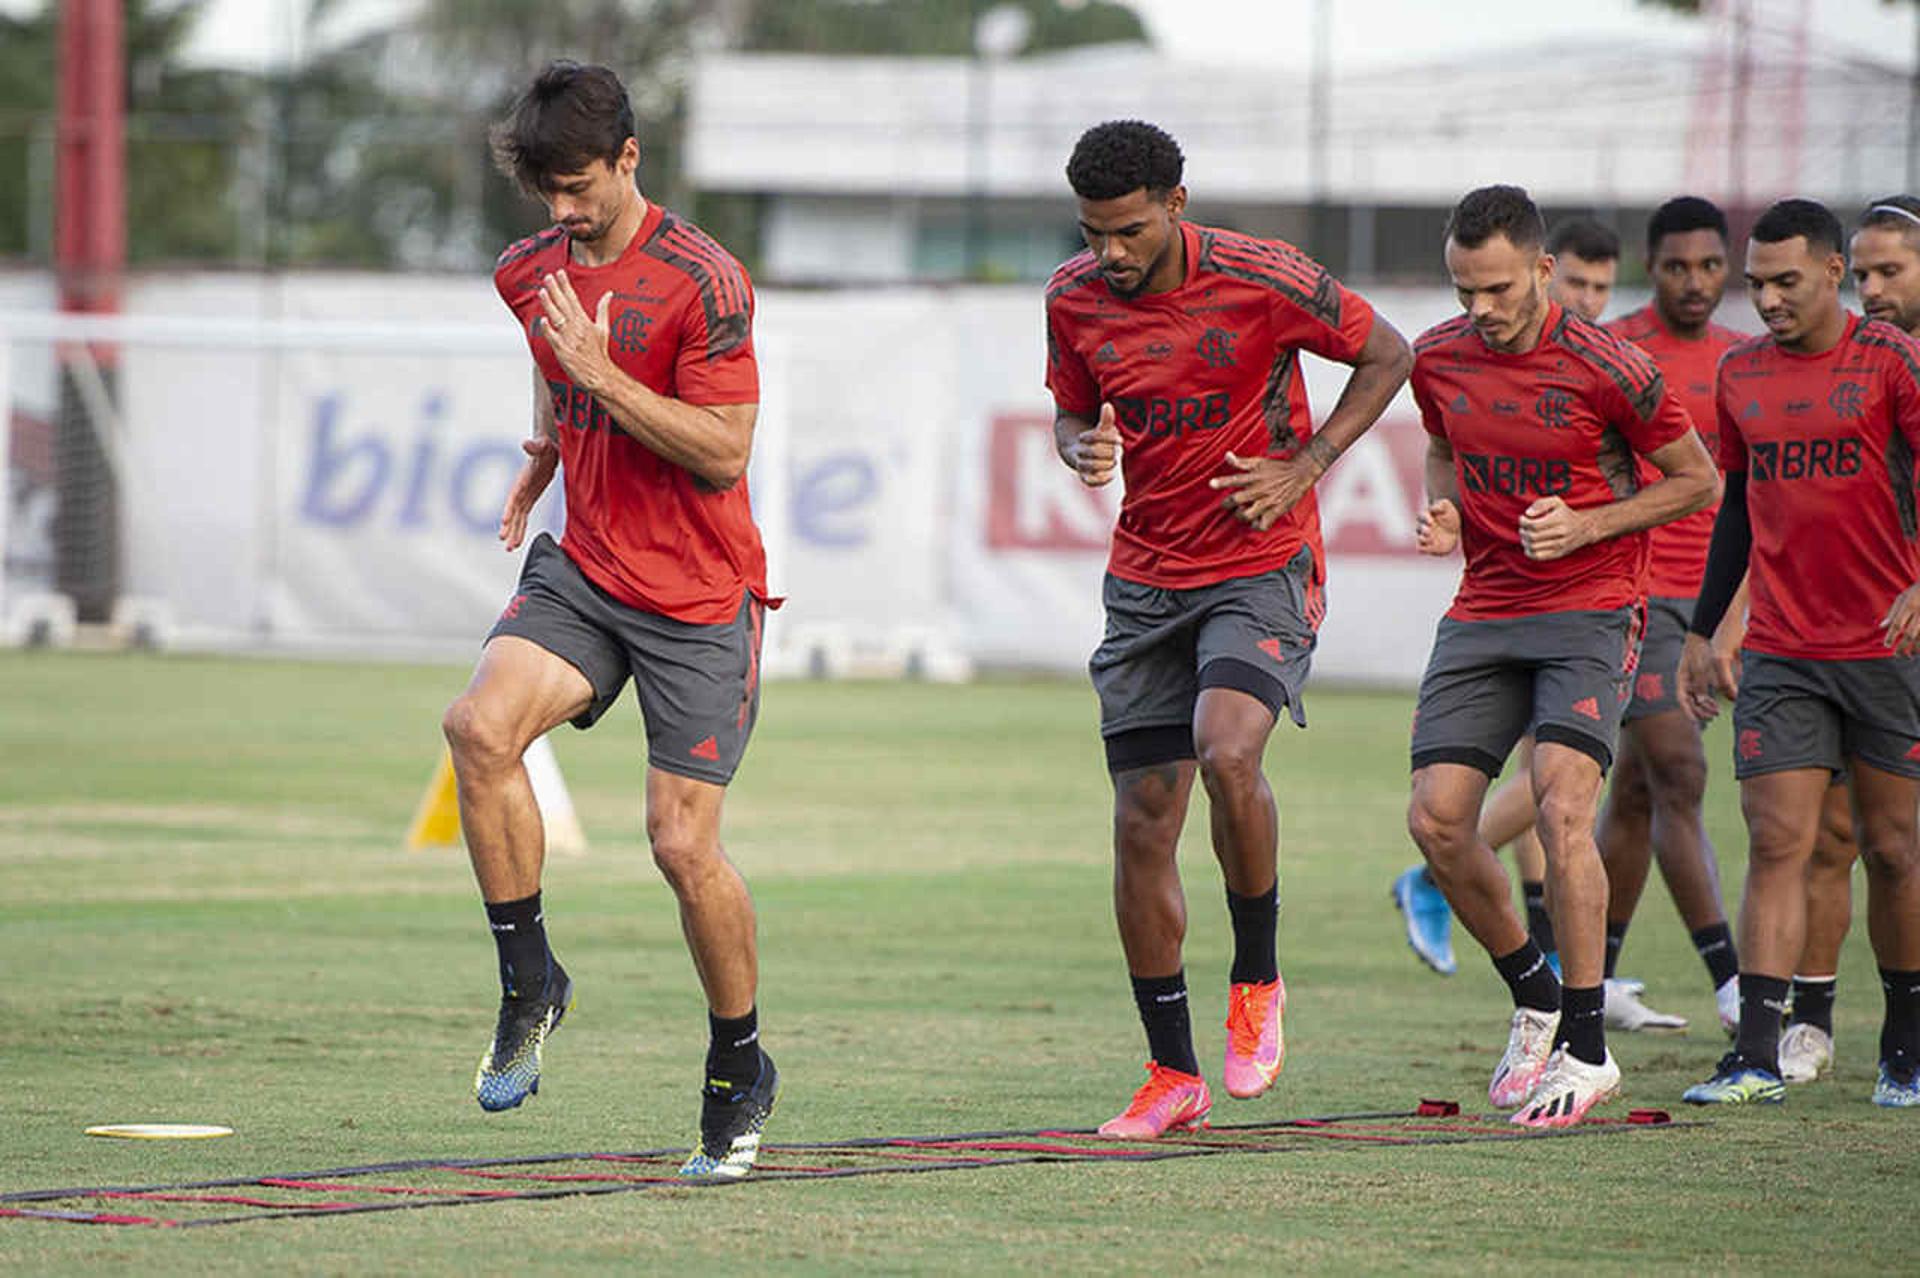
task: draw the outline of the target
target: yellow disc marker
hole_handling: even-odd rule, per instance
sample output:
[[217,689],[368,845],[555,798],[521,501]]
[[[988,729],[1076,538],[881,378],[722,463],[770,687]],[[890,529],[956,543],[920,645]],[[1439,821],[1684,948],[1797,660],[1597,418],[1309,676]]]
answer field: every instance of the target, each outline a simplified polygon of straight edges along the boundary
[[202,1139],[233,1135],[233,1128],[216,1125],[153,1123],[99,1125],[86,1128],[85,1134],[91,1136],[132,1139]]

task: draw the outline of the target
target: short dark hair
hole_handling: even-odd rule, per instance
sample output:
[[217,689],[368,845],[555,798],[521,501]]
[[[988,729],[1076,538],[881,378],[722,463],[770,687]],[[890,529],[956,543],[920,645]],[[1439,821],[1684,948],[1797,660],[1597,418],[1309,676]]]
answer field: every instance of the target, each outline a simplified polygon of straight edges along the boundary
[[1725,213],[1710,200],[1698,196],[1684,195],[1668,200],[1657,208],[1649,220],[1646,232],[1646,247],[1649,258],[1656,251],[1660,242],[1666,235],[1702,230],[1715,230],[1725,243],[1730,232]]
[[565,60],[551,61],[513,102],[506,117],[489,131],[495,165],[529,194],[537,195],[546,189],[555,175],[580,171],[595,160],[616,161],[628,138],[636,136],[634,114],[627,92],[618,77],[608,68]]
[[1180,185],[1185,160],[1177,142],[1161,128],[1141,120],[1116,120],[1098,124],[1081,135],[1066,166],[1067,179],[1076,196],[1091,200],[1115,199],[1141,189],[1157,195]]
[[1902,232],[1912,245],[1920,248],[1920,199],[1905,194],[1897,194],[1879,198],[1871,203],[1860,217],[1856,227],[1863,229],[1870,227],[1891,229]]
[[1557,222],[1547,237],[1546,248],[1549,253],[1556,255],[1569,252],[1582,260],[1595,262],[1614,261],[1620,257],[1620,238],[1613,229],[1591,218],[1575,217]]
[[1508,185],[1491,185],[1472,190],[1456,204],[1447,221],[1446,237],[1468,249],[1479,248],[1496,234],[1503,235],[1517,248],[1540,249],[1546,240],[1544,222],[1538,209],[1524,188]]
[[1843,231],[1837,217],[1824,204],[1804,198],[1788,198],[1777,201],[1763,212],[1753,225],[1750,235],[1753,240],[1762,243],[1777,243],[1804,236],[1811,252],[1844,253]]

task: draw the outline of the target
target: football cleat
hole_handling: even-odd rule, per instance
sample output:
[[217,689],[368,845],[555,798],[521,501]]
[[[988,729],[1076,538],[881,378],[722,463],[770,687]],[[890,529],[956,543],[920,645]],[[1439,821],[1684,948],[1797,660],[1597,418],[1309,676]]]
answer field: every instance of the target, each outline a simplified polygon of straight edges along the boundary
[[1811,1024],[1797,1021],[1788,1025],[1780,1041],[1778,1051],[1781,1077],[1784,1082],[1795,1084],[1811,1082],[1833,1065],[1834,1046],[1831,1034]]
[[684,1180],[703,1182],[737,1181],[750,1173],[759,1153],[762,1130],[778,1099],[779,1077],[771,1057],[762,1050],[759,1073],[754,1082],[743,1091],[724,1081],[711,1079],[703,1089],[699,1142],[677,1173]]
[[1394,903],[1403,915],[1408,943],[1418,958],[1439,974],[1451,976],[1458,968],[1451,941],[1453,916],[1445,897],[1428,876],[1423,865],[1408,869],[1394,880],[1391,893]]
[[1685,1017],[1657,1011],[1645,1004],[1640,997],[1643,986],[1642,982],[1608,977],[1604,983],[1604,1024],[1606,1029],[1632,1032],[1645,1030],[1684,1031],[1688,1023]]
[[1149,1060],[1147,1067],[1150,1077],[1135,1093],[1125,1110],[1099,1127],[1098,1135],[1137,1140],[1156,1139],[1167,1131],[1203,1127],[1211,1106],[1211,1098],[1206,1083],[1198,1076],[1170,1069]]
[[1224,1083],[1229,1096],[1241,1099],[1255,1098],[1268,1090],[1283,1068],[1285,1049],[1282,1021],[1285,1005],[1285,982],[1279,978],[1267,983],[1241,983],[1230,985],[1227,1024],[1228,1037],[1224,1067]]
[[1690,1087],[1683,1093],[1683,1101],[1697,1105],[1718,1104],[1780,1104],[1785,1098],[1785,1085],[1777,1074],[1748,1062],[1736,1052],[1730,1052],[1721,1059],[1712,1078]]
[[1530,1099],[1511,1120],[1516,1125],[1538,1128],[1556,1128],[1574,1126],[1595,1106],[1617,1096],[1622,1073],[1609,1050],[1599,1066],[1584,1062],[1562,1047],[1554,1052]]
[[1910,1059],[1903,1058],[1893,1064],[1883,1060],[1880,1064],[1875,1088],[1871,1098],[1875,1105],[1887,1108],[1920,1108],[1920,1065]]
[[1738,975],[1729,978],[1715,990],[1716,1007],[1719,1021],[1725,1033],[1731,1038],[1737,1036],[1740,1019],[1740,1001]]
[[1513,1108],[1526,1103],[1548,1067],[1560,1019],[1559,1013],[1519,1007],[1512,1016],[1509,1042],[1489,1086],[1489,1100],[1497,1108]]
[[557,960],[552,963],[543,991],[531,999],[502,996],[495,1034],[477,1069],[474,1085],[476,1100],[485,1111],[496,1112],[516,1107],[539,1090],[544,1043],[573,1005],[573,984]]

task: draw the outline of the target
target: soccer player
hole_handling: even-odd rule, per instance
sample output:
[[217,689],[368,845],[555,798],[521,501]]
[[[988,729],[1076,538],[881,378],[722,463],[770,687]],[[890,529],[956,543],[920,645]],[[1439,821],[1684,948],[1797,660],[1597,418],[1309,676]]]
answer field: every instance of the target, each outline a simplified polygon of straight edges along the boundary
[[1871,933],[1887,999],[1874,1103],[1891,1107],[1920,1106],[1920,661],[1920,522],[1916,515],[1914,459],[1920,444],[1920,344],[1888,322],[1854,316],[1841,307],[1839,287],[1847,271],[1840,225],[1828,208],[1812,201],[1788,198],[1771,206],[1753,225],[1744,266],[1749,293],[1768,332],[1736,345],[1721,362],[1717,383],[1720,452],[1727,485],[1681,667],[1681,696],[1703,718],[1725,686],[1707,644],[1744,574],[1749,574],[1750,608],[1734,711],[1735,765],[1749,837],[1749,867],[1740,921],[1740,1017],[1735,1045],[1710,1078],[1684,1092],[1692,1103],[1780,1102],[1784,1097],[1778,1055],[1782,1016],[1806,931],[1806,872],[1832,775],[1848,767],[1860,852],[1869,881]]
[[494,283],[527,338],[536,368],[534,434],[505,506],[499,534],[510,551],[522,542],[530,510],[559,468],[565,477],[566,529],[558,544],[543,533],[531,542],[515,592],[489,635],[472,682],[444,715],[458,786],[461,823],[497,947],[502,995],[496,1031],[476,1076],[477,1101],[490,1112],[515,1107],[539,1089],[544,1044],[572,1003],[573,984],[548,945],[541,902],[543,827],[521,758],[530,742],[563,722],[590,728],[632,679],[647,733],[646,827],[654,859],[677,898],[681,924],[708,1002],[710,1032],[697,1145],[680,1174],[697,1179],[735,1179],[751,1169],[779,1077],[757,1034],[755,913],[746,886],[719,843],[722,800],[754,726],[766,563],[744,483],[758,399],[750,282],[736,260],[692,224],[643,197],[636,184],[639,151],[628,93],[611,70],[559,60],[543,69],[492,133],[497,163],[546,208],[554,225],[503,252]]
[[[1514,1122],[1543,1128],[1572,1125],[1617,1091],[1621,1074],[1605,1044],[1602,985],[1606,883],[1593,835],[1594,810],[1614,746],[1640,621],[1647,529],[1705,506],[1718,490],[1712,461],[1683,409],[1645,353],[1549,300],[1544,226],[1533,202],[1520,187],[1492,185],[1469,192],[1452,211],[1445,244],[1446,265],[1465,312],[1418,338],[1412,386],[1427,431],[1429,504],[1420,517],[1419,549],[1434,555],[1464,547],[1467,565],[1453,605],[1440,622],[1414,719],[1409,829],[1457,917],[1488,953],[1515,1000],[1509,1042],[1488,1091],[1495,1106],[1520,1107]],[[1475,829],[1486,787],[1519,737],[1531,728],[1536,741],[1531,777],[1548,864],[1549,898],[1565,981],[1557,980],[1513,909],[1505,876]],[[1650,458],[1660,477],[1641,485],[1634,455]]]
[[[1712,507],[1652,530],[1647,629],[1597,836],[1609,883],[1606,941],[1605,1019],[1609,1030],[1685,1029],[1686,1018],[1656,1011],[1641,1000],[1641,983],[1616,977],[1616,964],[1654,857],[1710,979],[1721,1023],[1730,1034],[1738,1019],[1737,955],[1720,896],[1715,856],[1701,817],[1708,769],[1698,727],[1675,698],[1674,680],[1713,525]],[[1608,328],[1650,354],[1711,449],[1715,446],[1714,377],[1720,357],[1741,335],[1711,322],[1728,279],[1727,223],[1721,210],[1707,200],[1684,195],[1659,206],[1648,223],[1646,261],[1654,295],[1651,303],[1613,322]]]
[[[1843,779],[1829,786],[1807,875],[1807,930],[1801,956],[1795,968],[1787,1024],[1779,1046],[1781,1078],[1786,1083],[1811,1082],[1832,1065],[1834,1050],[1832,1020],[1839,952],[1851,921],[1851,872],[1857,856],[1850,791]],[[1851,270],[1866,317],[1884,321],[1920,338],[1920,201],[1909,195],[1892,195],[1876,201],[1862,213],[1850,245]]]
[[[1204,1121],[1212,1101],[1193,1048],[1182,954],[1187,913],[1175,853],[1196,771],[1210,796],[1212,844],[1224,875],[1234,939],[1223,1081],[1230,1095],[1245,1099],[1265,1093],[1283,1067],[1285,990],[1276,958],[1278,812],[1261,766],[1266,742],[1282,711],[1305,726],[1301,694],[1324,605],[1324,563],[1313,484],[1382,412],[1405,379],[1411,355],[1402,336],[1295,247],[1184,221],[1183,155],[1174,139],[1152,124],[1126,119],[1099,124],[1081,136],[1066,167],[1087,249],[1062,264],[1047,286],[1048,384],[1056,403],[1059,456],[1090,487],[1124,474],[1125,490],[1104,586],[1105,636],[1089,662],[1114,791],[1114,902],[1123,949],[1150,1051],[1147,1080],[1103,1134],[1145,1139]],[[1315,432],[1298,363],[1303,349],[1353,366],[1344,394]]]
[[[1550,914],[1545,901],[1546,859],[1535,825],[1536,816],[1530,780],[1534,743],[1530,733],[1519,740],[1513,775],[1488,795],[1480,813],[1479,835],[1493,849],[1511,847],[1520,879],[1528,931],[1557,973],[1558,957]],[[1549,299],[1588,322],[1598,323],[1613,292],[1621,246],[1616,232],[1589,218],[1571,218],[1555,224],[1545,242],[1553,267],[1548,286]],[[1407,868],[1394,882],[1392,896],[1403,915],[1410,948],[1435,971],[1448,976],[1458,969],[1451,942],[1452,912],[1425,864]]]

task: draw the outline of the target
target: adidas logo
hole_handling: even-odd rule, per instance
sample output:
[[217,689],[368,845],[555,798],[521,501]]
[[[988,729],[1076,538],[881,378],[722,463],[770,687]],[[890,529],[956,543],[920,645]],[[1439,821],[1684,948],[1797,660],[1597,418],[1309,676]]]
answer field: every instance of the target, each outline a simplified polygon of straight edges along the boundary
[[1268,638],[1258,642],[1256,646],[1275,661],[1283,660],[1280,640],[1276,638]]
[[1598,722],[1601,716],[1597,698],[1589,697],[1574,702],[1571,708],[1573,712]]
[[1120,362],[1121,357],[1113,341],[1108,341],[1098,348],[1093,358],[1093,363],[1110,364]]
[[693,757],[709,761],[718,761],[720,756],[716,738],[710,735],[690,749],[689,754]]
[[1455,413],[1467,413],[1471,407],[1465,392],[1460,392],[1450,406]]

